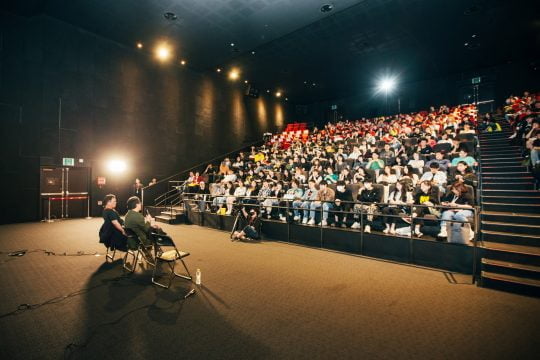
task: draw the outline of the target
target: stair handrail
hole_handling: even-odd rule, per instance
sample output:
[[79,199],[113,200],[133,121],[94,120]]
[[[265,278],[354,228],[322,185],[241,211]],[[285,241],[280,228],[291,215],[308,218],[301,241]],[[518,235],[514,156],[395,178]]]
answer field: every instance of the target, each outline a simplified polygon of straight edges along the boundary
[[[180,177],[190,172],[200,168],[210,163],[213,163],[249,148],[253,146],[262,145],[264,142],[263,138],[249,143],[224,154],[221,154],[209,160],[206,160],[195,165],[187,169],[169,176],[158,181],[155,184],[146,186],[142,188],[141,201],[144,209],[145,203],[145,198],[144,194],[147,189],[155,187],[162,184],[166,182],[168,184],[172,181],[182,181],[180,180],[172,180]],[[155,199],[156,200],[165,194],[162,194]],[[164,193],[168,193],[171,189],[169,189]]]

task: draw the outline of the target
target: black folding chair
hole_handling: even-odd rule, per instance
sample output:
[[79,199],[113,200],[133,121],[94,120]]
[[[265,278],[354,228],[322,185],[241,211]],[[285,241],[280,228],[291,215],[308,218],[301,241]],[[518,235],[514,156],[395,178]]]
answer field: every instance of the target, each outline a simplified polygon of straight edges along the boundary
[[[154,242],[155,260],[155,264],[152,276],[152,283],[165,288],[169,288],[174,277],[179,277],[191,281],[192,277],[183,259],[191,254],[177,250],[177,248],[174,242],[170,236],[162,234],[153,233],[152,236]],[[168,277],[168,284],[160,283],[156,278],[157,269],[161,263],[167,264],[170,270]],[[187,273],[187,275],[179,274],[175,272],[176,261],[181,262]],[[166,250],[168,248],[171,250]]]
[[[141,243],[139,238],[134,231],[128,228],[124,228],[128,238],[127,244],[128,242],[128,247],[123,259],[123,268],[127,271],[131,273],[135,272],[139,258],[141,254]],[[129,244],[137,244],[136,249],[130,249]],[[128,264],[128,260],[131,256],[132,262]]]

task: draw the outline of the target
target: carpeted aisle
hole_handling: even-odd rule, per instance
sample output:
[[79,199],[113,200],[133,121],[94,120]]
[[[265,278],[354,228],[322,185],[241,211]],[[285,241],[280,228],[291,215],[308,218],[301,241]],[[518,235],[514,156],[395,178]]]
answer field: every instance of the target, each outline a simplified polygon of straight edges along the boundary
[[[35,304],[82,289],[89,289],[54,303],[0,318],[0,356],[4,359],[57,359],[61,358],[112,359],[124,358],[139,359],[227,359],[250,358],[325,359],[348,358],[391,359],[400,358],[458,359],[481,358],[533,358],[538,352],[540,325],[540,300],[481,288],[465,284],[470,278],[457,276],[458,284],[451,283],[445,273],[275,242],[247,243],[231,242],[227,233],[194,226],[164,226],[181,248],[193,254],[186,259],[190,270],[201,269],[203,285],[194,296],[182,301],[183,295],[194,285],[178,278],[169,291],[150,285],[149,272],[140,272],[124,278],[120,262],[105,264],[103,256],[50,256],[38,251],[16,259],[0,254],[0,315],[13,311],[22,303]],[[0,226],[0,251],[27,249],[45,249],[60,253],[93,252],[106,250],[96,241],[101,219]]]

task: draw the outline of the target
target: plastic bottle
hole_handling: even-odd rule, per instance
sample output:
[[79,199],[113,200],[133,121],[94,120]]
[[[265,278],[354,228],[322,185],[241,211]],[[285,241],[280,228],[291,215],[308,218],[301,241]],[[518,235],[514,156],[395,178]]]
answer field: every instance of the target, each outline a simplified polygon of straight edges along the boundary
[[196,285],[201,285],[201,273],[200,269],[197,269],[196,272],[196,279],[195,281]]

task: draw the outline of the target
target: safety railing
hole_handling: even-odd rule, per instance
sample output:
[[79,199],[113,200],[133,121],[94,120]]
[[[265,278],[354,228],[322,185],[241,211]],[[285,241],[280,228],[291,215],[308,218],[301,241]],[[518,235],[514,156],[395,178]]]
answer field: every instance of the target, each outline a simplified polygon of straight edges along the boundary
[[[367,232],[364,226],[374,223],[375,218],[383,217],[382,223],[386,224],[384,220],[392,219],[401,222],[399,229],[409,228],[407,230],[394,233],[382,233],[389,236],[409,237],[409,259],[414,259],[413,239],[419,238],[415,232],[415,227],[426,222],[443,222],[450,223],[450,229],[459,224],[471,226],[474,230],[472,239],[465,239],[459,243],[472,245],[474,254],[472,265],[473,276],[472,280],[474,284],[476,267],[475,251],[477,244],[479,221],[479,206],[461,207],[442,205],[429,205],[405,203],[401,204],[394,204],[382,202],[373,203],[353,201],[341,201],[340,210],[336,210],[335,201],[321,201],[305,199],[291,199],[249,196],[215,195],[192,193],[182,193],[182,199],[200,212],[210,212],[215,213],[217,208],[229,205],[229,211],[221,215],[234,215],[240,206],[258,208],[263,220],[269,216],[287,222],[287,241],[290,241],[290,226],[294,225],[295,219],[301,213],[301,220],[307,212],[307,218],[320,219],[314,223],[321,229],[320,236],[321,248],[323,240],[323,232],[325,228],[332,228],[332,223],[358,223],[357,227],[347,227],[348,231],[356,231],[360,233],[360,249],[363,249],[364,236]],[[463,213],[464,220],[440,217],[446,211],[455,211],[467,210],[471,213]],[[397,214],[392,211],[383,211],[388,208],[398,208],[399,210]],[[296,225],[315,226],[300,221]],[[328,219],[325,226],[322,219]]]

